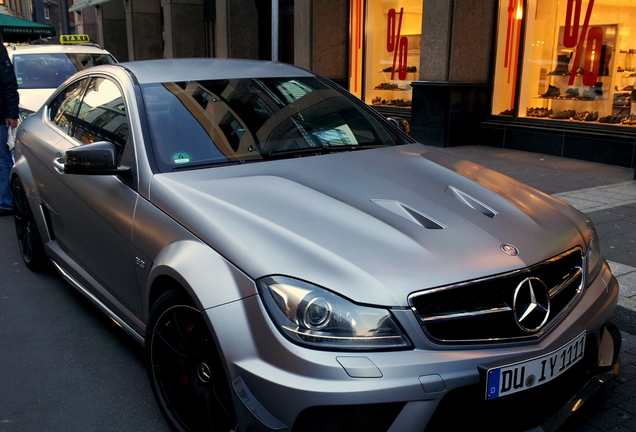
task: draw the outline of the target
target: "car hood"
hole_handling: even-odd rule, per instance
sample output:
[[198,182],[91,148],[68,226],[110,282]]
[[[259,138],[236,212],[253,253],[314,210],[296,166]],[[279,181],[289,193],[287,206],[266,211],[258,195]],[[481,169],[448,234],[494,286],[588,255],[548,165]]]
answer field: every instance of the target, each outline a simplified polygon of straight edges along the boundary
[[[583,244],[584,217],[565,203],[502,175],[472,163],[459,160],[426,146],[415,144],[403,146],[154,175],[149,200],[256,280],[267,275],[286,275],[309,281],[340,293],[358,302],[391,306],[406,306],[408,293],[506,272],[531,265]],[[502,244],[512,244],[520,251],[516,257],[502,253]]]
[[55,90],[55,88],[45,88],[43,89],[19,89],[20,102],[19,104],[21,108],[24,108],[34,112],[38,111],[40,107],[44,104],[49,97]]

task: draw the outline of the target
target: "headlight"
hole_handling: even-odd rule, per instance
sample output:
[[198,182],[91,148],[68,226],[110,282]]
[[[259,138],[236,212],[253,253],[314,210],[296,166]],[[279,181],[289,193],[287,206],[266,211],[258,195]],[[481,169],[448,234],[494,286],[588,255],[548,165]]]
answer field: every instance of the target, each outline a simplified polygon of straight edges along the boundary
[[31,115],[35,112],[24,108],[19,108],[19,122],[22,122]]
[[287,277],[277,276],[259,280],[259,288],[267,309],[276,325],[283,334],[297,344],[311,348],[345,350],[410,349],[411,345],[387,309],[357,305],[335,294],[314,285]]
[[587,223],[589,231],[589,236],[585,263],[586,275],[586,285],[591,284],[597,277],[603,265],[603,259],[601,253],[599,239],[595,227],[592,222],[588,220]]

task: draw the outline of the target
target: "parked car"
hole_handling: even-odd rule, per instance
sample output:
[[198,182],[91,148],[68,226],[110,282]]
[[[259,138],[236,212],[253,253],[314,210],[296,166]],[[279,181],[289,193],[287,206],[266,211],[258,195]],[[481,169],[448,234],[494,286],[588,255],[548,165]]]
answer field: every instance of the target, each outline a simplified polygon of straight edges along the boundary
[[20,97],[20,121],[36,111],[44,103],[57,87],[72,75],[79,71],[92,66],[116,63],[115,58],[106,50],[94,43],[73,45],[47,44],[35,45],[7,45],[7,51],[14,66]]
[[145,347],[150,383],[166,419],[176,431],[421,431],[473,429],[476,423],[491,430],[555,429],[619,369],[620,332],[608,320],[617,301],[618,284],[601,254],[594,226],[583,214],[561,201],[500,174],[416,142],[354,96],[314,73],[285,64],[234,59],[171,59],[98,66],[73,75],[18,130],[12,181],[17,236],[25,265],[36,270],[51,265]]

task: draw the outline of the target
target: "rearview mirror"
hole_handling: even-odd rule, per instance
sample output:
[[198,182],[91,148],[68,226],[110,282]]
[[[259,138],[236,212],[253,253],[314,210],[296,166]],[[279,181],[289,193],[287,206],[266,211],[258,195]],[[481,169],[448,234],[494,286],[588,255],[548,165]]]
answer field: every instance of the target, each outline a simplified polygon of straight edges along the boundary
[[64,160],[64,173],[71,174],[115,175],[127,171],[126,169],[118,169],[117,162],[117,150],[114,144],[105,141],[101,141],[88,144],[82,145],[67,151]]

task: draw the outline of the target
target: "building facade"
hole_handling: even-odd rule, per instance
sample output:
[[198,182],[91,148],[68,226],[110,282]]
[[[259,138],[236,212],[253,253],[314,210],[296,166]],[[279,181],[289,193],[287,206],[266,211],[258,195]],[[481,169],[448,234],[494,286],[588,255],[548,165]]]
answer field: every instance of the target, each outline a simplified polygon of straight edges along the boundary
[[[636,133],[636,98],[632,82],[636,77],[636,8],[632,0],[278,0],[278,60],[307,68],[330,78],[382,112],[409,122],[409,133],[422,142],[438,146],[484,144],[589,160],[629,167],[635,167]],[[88,33],[121,61],[157,58],[196,57],[220,57],[271,59],[272,0],[76,0],[71,9],[78,33]]]

